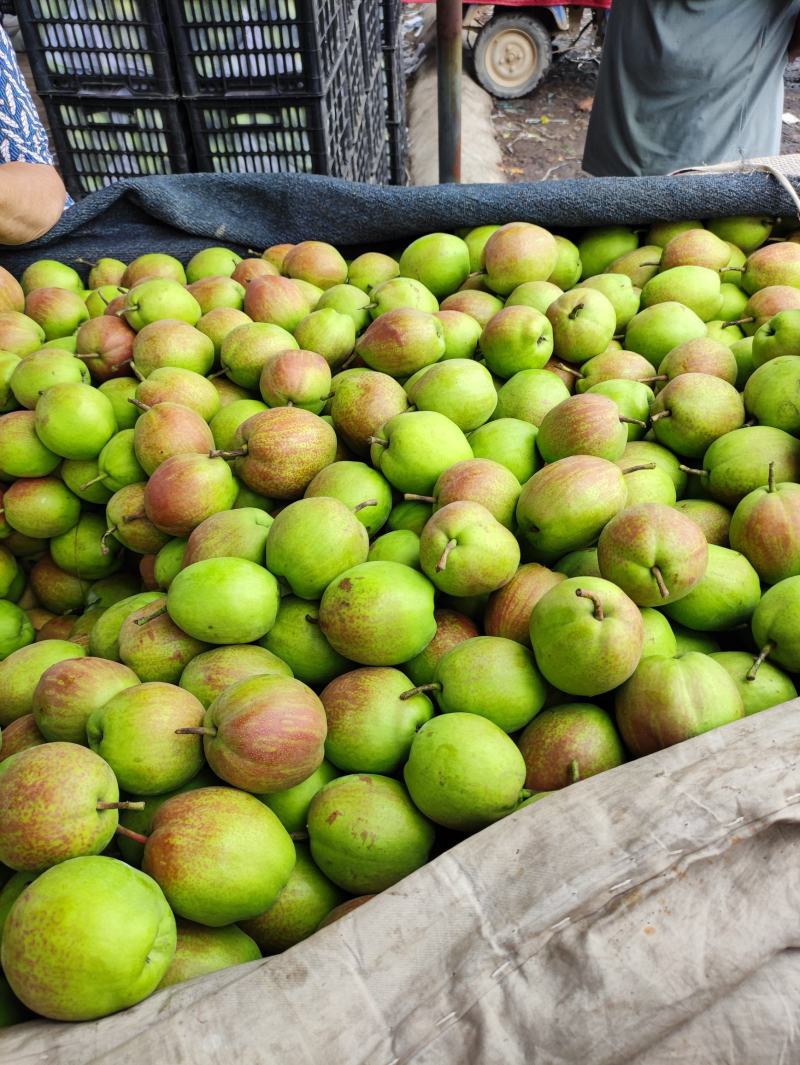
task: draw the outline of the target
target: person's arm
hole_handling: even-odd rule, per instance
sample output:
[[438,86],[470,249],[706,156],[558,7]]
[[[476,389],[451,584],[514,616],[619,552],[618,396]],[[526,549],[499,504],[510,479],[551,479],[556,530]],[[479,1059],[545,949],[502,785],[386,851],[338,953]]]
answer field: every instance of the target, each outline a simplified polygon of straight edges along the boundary
[[0,165],[0,245],[19,245],[35,239],[50,230],[60,218],[64,209],[66,193],[62,180],[53,166],[48,164],[14,161]]

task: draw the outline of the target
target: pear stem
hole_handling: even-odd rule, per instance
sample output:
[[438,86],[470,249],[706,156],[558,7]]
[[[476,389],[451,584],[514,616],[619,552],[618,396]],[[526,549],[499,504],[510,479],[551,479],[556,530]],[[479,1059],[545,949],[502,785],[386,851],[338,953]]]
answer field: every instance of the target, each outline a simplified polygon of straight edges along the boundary
[[86,360],[93,359],[101,357],[99,353],[75,353],[74,357],[80,360]]
[[569,366],[562,362],[556,362],[554,365],[559,369],[569,374],[578,379],[582,379],[584,376],[581,371]]
[[596,620],[603,621],[605,617],[602,602],[598,594],[591,591],[580,588],[576,590],[576,596],[591,600],[594,606],[594,616]]
[[772,494],[775,490],[775,461],[770,461],[768,469],[768,492]]
[[657,464],[654,461],[649,463],[645,463],[626,468],[622,470],[623,475],[644,470],[652,470],[656,468]]
[[669,596],[669,590],[663,578],[663,576],[659,566],[655,565],[651,567],[651,572],[656,582],[660,594],[663,599],[667,599]]
[[137,380],[141,382],[145,379],[143,374],[139,371],[135,364],[136,363],[132,359],[120,365],[130,365],[133,374]]
[[707,476],[707,471],[704,469],[693,468],[688,466],[684,464],[679,464],[679,469],[684,472],[690,475],[703,476]]
[[106,478],[106,474],[101,474],[96,477],[81,485],[80,486],[80,490],[83,491],[87,490],[88,488],[97,483],[103,482]]
[[405,701],[419,694],[423,694],[430,691],[442,691],[442,685],[438,682],[431,682],[431,683],[420,685],[400,694],[399,698],[404,701]]
[[775,648],[776,645],[774,641],[769,641],[764,645],[759,654],[754,660],[753,665],[746,675],[746,681],[754,681],[761,666],[766,660]]
[[315,625],[319,624],[318,618],[310,614],[306,614],[305,619],[307,622]]
[[637,380],[641,383],[649,384],[661,381],[669,380],[668,374],[658,374],[650,377],[638,378]]
[[435,501],[435,497],[427,495],[412,493],[405,493],[403,497],[405,501],[416,501],[433,504]]
[[579,764],[577,759],[573,759],[570,763],[569,768],[570,783],[573,784],[579,782],[581,778]]
[[651,423],[655,423],[663,418],[671,416],[671,410],[662,410],[651,416]]
[[114,526],[106,530],[106,531],[101,538],[100,543],[100,550],[103,555],[107,555],[111,552],[107,542],[117,531],[117,526]]
[[375,436],[369,436],[366,441],[371,445],[389,446],[389,441],[379,437]]
[[309,837],[308,832],[304,831],[299,831],[290,833],[290,838],[294,841],[306,841]]
[[639,426],[644,429],[648,428],[647,427],[647,423],[643,420],[626,416],[620,415],[619,420],[621,423],[635,425]]
[[365,508],[378,505],[378,499],[368,499],[356,505],[353,509],[353,513],[356,514]]
[[134,831],[120,824],[118,824],[116,828],[116,833],[130,839],[143,845],[148,841],[148,836],[142,834]]
[[568,318],[573,321],[584,307],[584,303],[579,303],[568,313]]
[[736,320],[732,320],[723,322],[723,327],[735,326],[752,323],[756,321],[756,318],[752,316],[748,316]]
[[126,524],[141,520],[147,520],[147,516],[144,511],[140,511],[132,514],[123,516],[122,520],[123,524]]
[[117,802],[97,802],[96,807],[97,811],[108,810],[145,810],[145,801],[119,801]]
[[167,608],[165,606],[146,617],[135,619],[135,625],[140,626],[150,622],[167,613]]
[[245,456],[249,452],[246,445],[241,448],[232,450],[216,449],[209,451],[209,458],[216,458],[231,459]]
[[218,730],[214,727],[197,726],[199,727],[186,727],[175,729],[175,735],[188,735],[207,736],[215,737]]
[[445,547],[443,552],[435,568],[437,573],[445,570],[450,553],[456,547],[458,542],[454,539],[450,539]]
[[150,406],[144,403],[138,399],[134,397],[128,397],[128,402],[144,412],[151,410]]

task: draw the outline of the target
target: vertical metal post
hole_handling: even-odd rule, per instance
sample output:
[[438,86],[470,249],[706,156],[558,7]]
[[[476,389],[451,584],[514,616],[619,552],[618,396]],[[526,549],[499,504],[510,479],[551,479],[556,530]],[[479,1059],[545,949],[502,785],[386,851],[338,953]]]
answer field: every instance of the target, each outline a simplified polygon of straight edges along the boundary
[[461,181],[461,87],[462,65],[462,0],[437,0],[437,68],[439,177],[440,183]]

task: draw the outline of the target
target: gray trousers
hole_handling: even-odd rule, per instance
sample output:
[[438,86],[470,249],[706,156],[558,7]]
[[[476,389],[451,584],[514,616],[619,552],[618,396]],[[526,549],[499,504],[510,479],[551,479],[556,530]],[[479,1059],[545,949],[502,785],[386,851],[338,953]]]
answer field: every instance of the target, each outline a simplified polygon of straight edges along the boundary
[[780,145],[783,81],[788,45],[800,5],[800,0],[614,0],[609,23],[583,161],[584,169],[597,176],[667,174],[679,168],[778,154]]

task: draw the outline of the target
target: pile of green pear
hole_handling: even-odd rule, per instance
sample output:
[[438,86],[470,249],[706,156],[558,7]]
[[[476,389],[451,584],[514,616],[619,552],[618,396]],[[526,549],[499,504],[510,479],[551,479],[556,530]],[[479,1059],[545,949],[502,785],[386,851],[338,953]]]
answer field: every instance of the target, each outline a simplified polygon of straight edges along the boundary
[[775,218],[739,217],[590,230],[572,240],[525,221],[422,236],[406,246],[345,257],[319,240],[273,246],[256,258],[209,246],[185,264],[162,252],[83,265],[39,259],[17,279],[0,268],[0,1026],[31,1016],[86,1021],[130,1006],[162,987],[288,949],[397,882],[461,839],[567,786],[795,697],[800,663],[800,235]]

